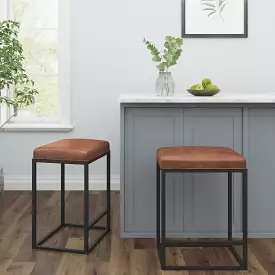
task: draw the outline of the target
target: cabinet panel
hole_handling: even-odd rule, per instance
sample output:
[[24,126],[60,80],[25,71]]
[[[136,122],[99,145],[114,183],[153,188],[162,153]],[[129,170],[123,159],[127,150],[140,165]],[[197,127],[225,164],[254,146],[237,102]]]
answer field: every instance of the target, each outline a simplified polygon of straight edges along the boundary
[[[156,211],[156,149],[162,146],[167,146],[182,145],[183,137],[183,126],[182,109],[172,108],[130,108],[125,110],[125,146],[125,152],[124,173],[125,179],[124,188],[124,223],[126,232],[145,233],[155,233]],[[183,191],[182,176],[178,175],[170,176],[167,179],[167,229],[171,232],[181,232],[183,228]]]
[[[227,231],[227,193],[227,174],[222,174],[196,173],[194,174],[188,174],[184,176],[184,191],[185,195],[184,200],[185,217],[184,228],[185,232],[194,232],[198,233],[202,232],[221,233]],[[219,108],[215,109],[209,108],[191,108],[184,110],[184,145],[220,146],[229,147],[242,154],[242,110],[237,108]],[[236,175],[234,179],[234,228],[237,232],[240,228],[240,187],[241,179],[240,175]]]
[[264,232],[266,234],[270,233],[274,234],[275,230],[275,213],[274,208],[275,204],[274,200],[275,190],[275,163],[274,159],[275,155],[275,108],[250,108],[244,110],[244,153],[248,163],[248,196],[249,200],[248,217],[249,231],[252,233]]

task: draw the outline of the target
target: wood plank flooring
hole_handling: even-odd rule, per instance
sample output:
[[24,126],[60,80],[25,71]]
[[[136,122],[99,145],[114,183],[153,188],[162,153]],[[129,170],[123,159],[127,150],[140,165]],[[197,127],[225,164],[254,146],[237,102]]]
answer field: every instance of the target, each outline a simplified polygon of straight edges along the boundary
[[[113,231],[87,256],[62,253],[35,251],[31,250],[31,192],[6,192],[0,200],[0,275],[101,275],[202,275],[275,275],[275,239],[257,239],[249,240],[249,271],[233,272],[234,271],[183,272],[161,271],[156,252],[154,239],[119,239],[119,192],[112,192],[112,225]],[[167,263],[177,265],[192,264],[211,265],[234,264],[234,260],[228,251],[224,248],[184,249],[167,249]],[[58,225],[60,217],[60,192],[44,192],[38,193],[38,236],[42,236],[51,229]],[[67,192],[66,197],[66,221],[70,223],[83,223],[83,197],[82,192]],[[66,229],[48,242],[51,245],[59,247],[83,248],[83,235],[80,229]],[[105,201],[105,192],[92,192],[90,198],[91,220],[104,209]],[[89,238],[94,239],[98,236],[98,232],[94,231]]]

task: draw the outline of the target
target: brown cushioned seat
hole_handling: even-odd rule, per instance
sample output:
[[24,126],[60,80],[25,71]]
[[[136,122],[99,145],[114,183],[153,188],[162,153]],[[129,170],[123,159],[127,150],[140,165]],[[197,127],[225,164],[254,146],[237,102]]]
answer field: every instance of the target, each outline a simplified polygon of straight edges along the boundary
[[73,161],[89,161],[95,159],[101,155],[108,152],[110,149],[109,142],[100,140],[86,139],[65,139],[57,141],[52,143],[36,148],[33,153],[33,159],[48,160]]
[[162,169],[246,169],[246,162],[245,158],[230,148],[220,147],[188,146],[182,147],[167,147],[159,148],[157,152],[157,159],[159,164]]

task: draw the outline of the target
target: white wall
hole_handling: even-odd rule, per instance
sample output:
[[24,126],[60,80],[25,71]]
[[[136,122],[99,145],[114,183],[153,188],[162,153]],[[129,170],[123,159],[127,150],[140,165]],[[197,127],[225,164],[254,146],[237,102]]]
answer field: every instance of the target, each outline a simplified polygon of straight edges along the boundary
[[[104,0],[100,1],[78,0],[72,1],[72,40],[72,67],[71,71],[72,103],[72,122],[75,127],[73,131],[68,133],[0,133],[0,166],[4,167],[6,176],[6,189],[13,188],[30,188],[30,179],[32,150],[39,145],[61,138],[76,137],[105,139],[110,141],[112,148],[112,171],[115,183],[119,183],[119,104],[118,99],[121,94],[138,93],[154,93],[154,83],[157,76],[157,72],[149,54],[142,43],[144,36],[161,46],[166,35],[181,36],[181,5],[180,0]],[[185,39],[183,55],[178,65],[172,71],[176,84],[176,94],[185,93],[186,88],[199,81],[204,77],[211,77],[224,91],[232,93],[252,93],[275,92],[275,86],[273,82],[275,71],[275,2],[271,0],[249,0],[249,39]],[[49,189],[54,187],[58,178],[58,168],[43,164],[38,171],[43,175],[43,187],[46,188],[49,181]],[[77,178],[75,185],[72,177],[68,188],[80,187],[81,178],[77,176],[83,171],[78,167],[70,169],[68,173],[73,174]],[[105,162],[101,161],[90,168],[91,172],[101,176],[105,171]],[[104,182],[102,177],[99,182]],[[97,182],[96,177],[93,182]]]

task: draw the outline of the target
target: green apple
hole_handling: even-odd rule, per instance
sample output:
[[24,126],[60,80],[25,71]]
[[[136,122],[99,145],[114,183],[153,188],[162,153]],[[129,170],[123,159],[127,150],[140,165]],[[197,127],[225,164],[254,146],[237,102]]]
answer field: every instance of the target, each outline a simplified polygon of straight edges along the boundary
[[202,85],[205,87],[210,84],[212,84],[212,81],[208,78],[206,78],[202,80]]
[[204,86],[200,84],[196,85],[196,90],[204,90]]
[[220,89],[216,86],[212,84],[210,84],[206,86],[205,89],[206,90],[212,90],[216,91]]
[[191,90],[196,90],[196,86],[200,84],[195,84],[197,85],[193,85],[190,89]]

